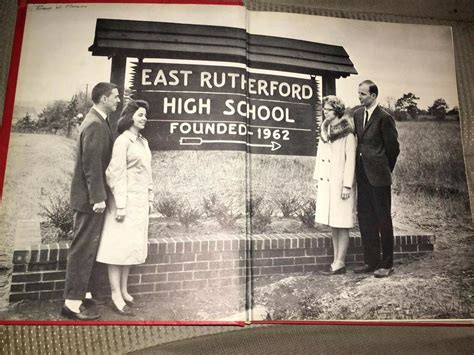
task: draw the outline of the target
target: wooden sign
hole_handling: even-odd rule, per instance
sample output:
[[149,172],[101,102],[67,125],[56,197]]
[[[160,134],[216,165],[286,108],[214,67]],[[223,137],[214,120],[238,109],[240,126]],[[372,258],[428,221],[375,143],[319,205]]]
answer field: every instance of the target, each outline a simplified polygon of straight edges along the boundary
[[143,133],[148,140],[152,150],[238,150],[261,154],[302,155],[314,155],[316,151],[317,125],[317,114],[320,110],[318,99],[318,88],[315,81],[308,74],[308,79],[257,73],[247,70],[244,65],[229,66],[161,63],[151,60],[134,64],[133,73],[133,98],[146,100],[151,104],[146,127]]

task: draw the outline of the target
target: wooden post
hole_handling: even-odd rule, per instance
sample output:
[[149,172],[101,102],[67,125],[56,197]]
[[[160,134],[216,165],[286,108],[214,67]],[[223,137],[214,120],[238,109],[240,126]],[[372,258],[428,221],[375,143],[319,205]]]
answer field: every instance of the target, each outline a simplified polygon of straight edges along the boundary
[[325,75],[323,78],[322,82],[323,82],[322,92],[322,96],[335,95],[336,95],[336,81],[334,76]]
[[122,54],[115,54],[112,58],[110,82],[115,84],[119,86],[120,99],[121,101],[116,110],[111,116],[110,122],[113,133],[116,134],[117,132],[117,122],[123,107],[125,81],[126,61],[127,57]]
[[[135,74],[139,81],[137,82],[142,82],[142,76],[143,62],[143,58],[139,57],[138,60],[136,68],[136,72]],[[135,94],[136,97],[134,98],[140,98],[141,96],[141,91],[137,90]]]
[[317,79],[315,75],[311,75],[311,86],[313,90],[314,95],[313,100],[313,114],[315,131],[314,132],[314,141],[315,147],[313,153],[314,157],[316,155],[319,138],[320,132],[320,128],[322,119],[322,107],[319,101],[319,92],[318,88]]

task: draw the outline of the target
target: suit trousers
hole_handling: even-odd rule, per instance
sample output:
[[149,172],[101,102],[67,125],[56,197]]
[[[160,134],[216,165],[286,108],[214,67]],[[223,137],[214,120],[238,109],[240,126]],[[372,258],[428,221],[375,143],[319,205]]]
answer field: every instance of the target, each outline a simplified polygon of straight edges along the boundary
[[74,218],[73,231],[74,237],[71,244],[67,262],[66,279],[64,294],[64,299],[79,300],[84,299],[86,292],[94,292],[99,286],[101,277],[100,273],[101,269],[100,264],[95,261],[98,248],[104,220],[104,213],[90,213],[74,211]]
[[[357,202],[359,226],[364,250],[364,263],[375,268],[391,268],[393,265],[393,247],[394,243],[393,228],[391,214],[391,186],[374,186],[370,184],[361,161],[360,160],[357,169]],[[380,249],[382,249],[382,257],[380,257]]]

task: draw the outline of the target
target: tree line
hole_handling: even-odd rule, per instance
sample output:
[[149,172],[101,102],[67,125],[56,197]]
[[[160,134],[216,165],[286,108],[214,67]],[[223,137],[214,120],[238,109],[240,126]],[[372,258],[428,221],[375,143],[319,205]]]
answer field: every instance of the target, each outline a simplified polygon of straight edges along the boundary
[[396,101],[392,98],[387,98],[387,108],[394,116],[398,121],[415,119],[422,115],[426,116],[428,115],[433,117],[438,120],[445,120],[448,115],[452,115],[459,119],[459,111],[457,107],[453,107],[450,111],[446,100],[442,98],[435,99],[432,105],[428,106],[427,110],[423,110],[418,107],[418,100],[421,99],[411,92],[404,94]]
[[[30,133],[40,133],[59,134],[71,138],[82,121],[85,115],[93,105],[92,101],[86,92],[81,91],[73,96],[69,101],[65,100],[57,100],[47,104],[35,119],[28,113],[12,126],[14,132]],[[394,115],[395,119],[402,121],[415,119],[421,115],[428,115],[433,117],[438,120],[445,120],[448,115],[452,115],[459,118],[459,112],[457,107],[450,109],[445,99],[441,98],[436,99],[431,106],[428,106],[427,110],[423,110],[418,107],[418,103],[419,97],[410,92],[396,100],[390,97],[386,99],[386,105],[382,105]],[[131,96],[128,89],[125,96]]]
[[63,135],[67,137],[71,137],[84,118],[85,113],[89,111],[93,104],[91,99],[86,93],[81,91],[73,96],[69,101],[65,100],[56,100],[46,105],[35,119],[28,113],[12,126],[12,130],[16,132],[29,133],[46,133]]

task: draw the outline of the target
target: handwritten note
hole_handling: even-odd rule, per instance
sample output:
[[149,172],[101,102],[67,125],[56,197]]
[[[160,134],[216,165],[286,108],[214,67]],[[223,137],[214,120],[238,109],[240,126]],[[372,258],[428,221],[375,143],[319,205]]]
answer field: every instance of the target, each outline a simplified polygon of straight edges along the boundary
[[71,9],[83,9],[88,7],[87,5],[77,4],[62,4],[44,5],[40,4],[34,6],[34,9],[38,11],[50,11],[54,10]]

